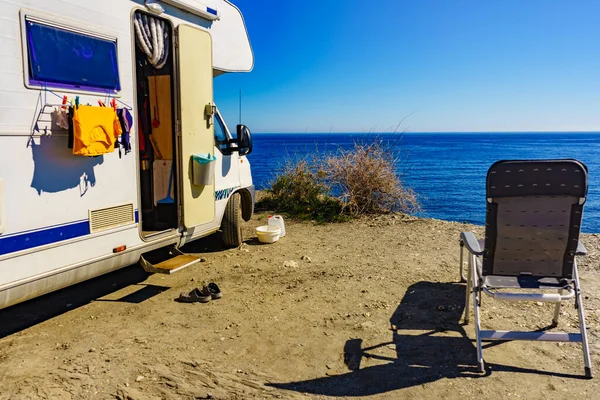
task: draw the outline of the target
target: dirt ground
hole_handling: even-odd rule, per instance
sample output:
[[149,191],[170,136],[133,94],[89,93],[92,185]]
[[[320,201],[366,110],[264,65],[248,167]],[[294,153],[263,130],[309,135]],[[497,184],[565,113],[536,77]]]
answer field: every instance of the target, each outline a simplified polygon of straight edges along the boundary
[[[204,262],[172,275],[147,275],[136,265],[0,312],[0,399],[185,399],[324,398],[365,397],[383,399],[521,398],[526,399],[598,398],[600,378],[584,380],[581,345],[544,342],[511,342],[485,344],[484,355],[488,369],[484,375],[476,373],[473,324],[464,326],[459,319],[464,307],[464,284],[458,283],[458,233],[463,230],[482,231],[480,227],[394,215],[342,224],[317,225],[286,220],[287,236],[273,245],[260,245],[254,238],[254,227],[266,223],[264,212],[245,225],[246,243],[236,250],[221,250],[214,236],[185,249],[203,256]],[[583,239],[591,254],[580,266],[594,370],[600,375],[600,236],[586,234]],[[483,298],[483,328],[539,329],[548,325],[553,317],[551,304],[506,304]],[[225,296],[207,304],[182,304],[174,301],[181,291],[201,285],[202,280],[218,282]],[[578,331],[573,303],[563,308],[558,329]]]

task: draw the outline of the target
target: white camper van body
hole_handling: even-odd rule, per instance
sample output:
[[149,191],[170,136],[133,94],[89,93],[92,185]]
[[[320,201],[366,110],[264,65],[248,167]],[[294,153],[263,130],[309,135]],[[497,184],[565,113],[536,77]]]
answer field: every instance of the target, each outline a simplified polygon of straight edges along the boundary
[[[254,190],[248,160],[236,151],[223,155],[212,136],[216,125],[232,138],[212,102],[212,78],[226,72],[247,72],[253,68],[253,56],[242,15],[234,5],[225,0],[174,0],[153,2],[118,0],[0,0],[0,309],[137,262],[142,254],[166,246],[180,247],[187,242],[218,231],[228,202],[234,193],[240,194],[244,219],[249,219],[254,206]],[[170,228],[150,233],[143,231],[138,130],[138,101],[136,89],[136,42],[133,21],[135,12],[158,16],[170,25],[172,59],[175,192],[177,222]],[[120,90],[110,93],[31,82],[26,21],[35,21],[116,42]],[[67,132],[56,127],[52,114],[60,105],[63,95],[71,100],[78,95],[80,104],[98,105],[98,99],[106,103],[115,98],[119,107],[128,107],[133,117],[130,154],[122,155],[117,151],[94,158],[73,155],[67,144]],[[194,186],[190,154],[204,152],[216,156],[213,184],[204,186]],[[209,149],[196,144],[199,139],[211,144]]]

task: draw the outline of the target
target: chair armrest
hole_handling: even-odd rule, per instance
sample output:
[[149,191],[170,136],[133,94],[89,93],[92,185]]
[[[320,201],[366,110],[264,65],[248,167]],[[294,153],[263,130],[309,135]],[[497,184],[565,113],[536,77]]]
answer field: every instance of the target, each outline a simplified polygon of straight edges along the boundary
[[587,249],[586,249],[581,241],[579,241],[578,244],[575,254],[577,256],[585,256],[588,254]]
[[478,240],[472,232],[461,232],[460,236],[460,240],[462,245],[466,246],[470,253],[476,255],[483,255],[483,250],[480,246]]

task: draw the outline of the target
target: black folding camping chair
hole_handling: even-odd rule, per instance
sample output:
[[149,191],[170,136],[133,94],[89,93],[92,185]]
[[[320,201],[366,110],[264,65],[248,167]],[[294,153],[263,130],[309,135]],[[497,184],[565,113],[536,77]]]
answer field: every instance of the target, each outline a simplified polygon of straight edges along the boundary
[[[577,160],[523,160],[519,161],[500,161],[493,164],[488,171],[486,185],[487,212],[484,240],[478,240],[472,232],[463,232],[460,236],[460,278],[467,281],[465,316],[465,322],[469,323],[469,300],[472,294],[475,314],[475,323],[478,369],[484,371],[481,340],[517,340],[575,342],[582,343],[586,377],[592,378],[591,364],[576,257],[586,255],[587,251],[579,240],[583,208],[587,193],[587,167]],[[482,330],[480,326],[480,313],[482,293],[496,300],[550,302],[555,303],[553,326],[557,325],[562,301],[573,300],[578,311],[580,333],[553,332],[533,332]],[[467,278],[463,274],[463,251],[465,247],[469,252]]]

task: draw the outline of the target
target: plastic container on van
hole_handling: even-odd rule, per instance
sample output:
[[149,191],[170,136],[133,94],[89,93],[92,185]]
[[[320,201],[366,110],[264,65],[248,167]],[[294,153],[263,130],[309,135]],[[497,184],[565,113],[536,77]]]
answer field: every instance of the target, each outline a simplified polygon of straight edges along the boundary
[[192,183],[195,185],[211,185],[214,180],[214,176],[215,164],[216,156],[206,153],[208,154],[196,154],[192,155],[192,161],[193,165],[192,172]]

